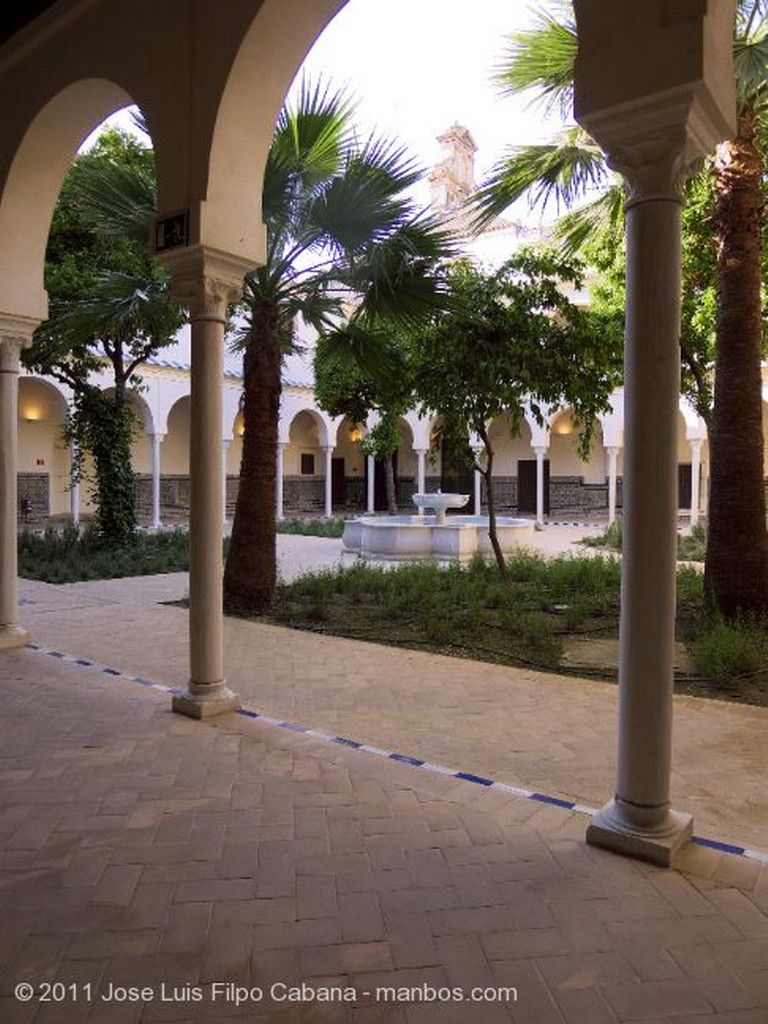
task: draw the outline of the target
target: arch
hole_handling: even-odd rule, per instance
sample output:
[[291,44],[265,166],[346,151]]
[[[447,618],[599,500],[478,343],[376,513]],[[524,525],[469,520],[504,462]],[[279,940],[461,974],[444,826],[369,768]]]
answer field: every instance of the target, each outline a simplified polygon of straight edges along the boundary
[[111,114],[134,101],[119,84],[102,78],[90,78],[75,82],[63,89],[42,107],[28,125],[5,176],[0,203],[0,310],[29,318],[33,323],[47,317],[47,299],[43,281],[44,259],[53,211],[65,177],[79,146],[95,127]]
[[315,404],[311,392],[296,394],[291,392],[282,394],[278,432],[278,442],[284,444],[291,444],[291,429],[293,422],[300,413],[307,412],[315,419],[320,429],[318,440],[320,446],[333,446],[335,442],[336,432],[343,417],[332,418]]
[[261,219],[261,184],[275,122],[293,77],[314,42],[331,19],[345,4],[347,0],[319,0],[309,6],[301,0],[264,0],[242,37],[231,65],[219,102],[208,155],[205,197],[200,203],[199,223],[192,226],[193,240],[251,260],[255,264],[263,260],[264,240]]

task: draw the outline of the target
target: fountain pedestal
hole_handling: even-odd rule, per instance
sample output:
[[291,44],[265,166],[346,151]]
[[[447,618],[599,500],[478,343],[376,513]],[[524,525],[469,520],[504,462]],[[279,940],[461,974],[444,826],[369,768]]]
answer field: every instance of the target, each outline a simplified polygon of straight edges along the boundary
[[430,493],[414,493],[412,500],[417,507],[420,515],[424,514],[424,508],[434,509],[437,525],[444,525],[447,521],[447,509],[452,508],[463,508],[467,503],[471,495],[438,491]]

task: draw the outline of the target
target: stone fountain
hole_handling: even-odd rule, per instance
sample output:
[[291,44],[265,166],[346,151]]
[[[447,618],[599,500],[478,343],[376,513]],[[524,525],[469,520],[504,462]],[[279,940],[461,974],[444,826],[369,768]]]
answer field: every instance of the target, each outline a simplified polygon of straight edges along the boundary
[[[416,515],[366,515],[346,521],[342,540],[344,550],[365,559],[378,560],[436,559],[440,561],[467,561],[476,554],[491,555],[492,549],[488,533],[488,516],[447,515],[448,509],[464,508],[470,495],[438,491],[414,494],[413,501],[420,513]],[[497,516],[497,533],[503,552],[508,552],[535,534],[533,520]],[[434,510],[434,515],[424,515],[424,508]]]

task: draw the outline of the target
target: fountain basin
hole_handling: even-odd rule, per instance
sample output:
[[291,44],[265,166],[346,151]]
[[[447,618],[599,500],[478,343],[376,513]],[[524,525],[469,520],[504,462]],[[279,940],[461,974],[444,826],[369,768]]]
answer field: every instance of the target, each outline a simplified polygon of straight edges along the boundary
[[[491,555],[492,549],[488,535],[488,516],[456,516],[441,522],[438,516],[403,515],[393,516],[376,516],[370,515],[347,520],[342,538],[344,550],[364,558],[378,560],[435,559],[449,561],[467,561],[477,553]],[[507,553],[533,535],[535,527],[532,520],[509,517],[497,517],[497,531],[502,551]]]

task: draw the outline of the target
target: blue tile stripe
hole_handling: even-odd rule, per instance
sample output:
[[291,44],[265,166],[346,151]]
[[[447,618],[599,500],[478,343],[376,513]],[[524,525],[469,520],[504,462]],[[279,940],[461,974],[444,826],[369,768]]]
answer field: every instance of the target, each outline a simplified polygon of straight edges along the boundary
[[[550,795],[530,791],[468,772],[429,762],[419,758],[365,744],[364,742],[322,732],[303,725],[272,717],[250,708],[238,708],[235,713],[245,718],[258,720],[262,723],[390,760],[435,774],[439,774],[513,796],[588,816],[594,815],[598,809]],[[182,688],[159,684],[140,676],[132,676],[87,659],[71,656],[35,643],[28,643],[26,649],[113,677],[170,695],[183,695],[186,691]],[[768,853],[720,841],[693,835],[692,843],[712,850],[768,864]]]

